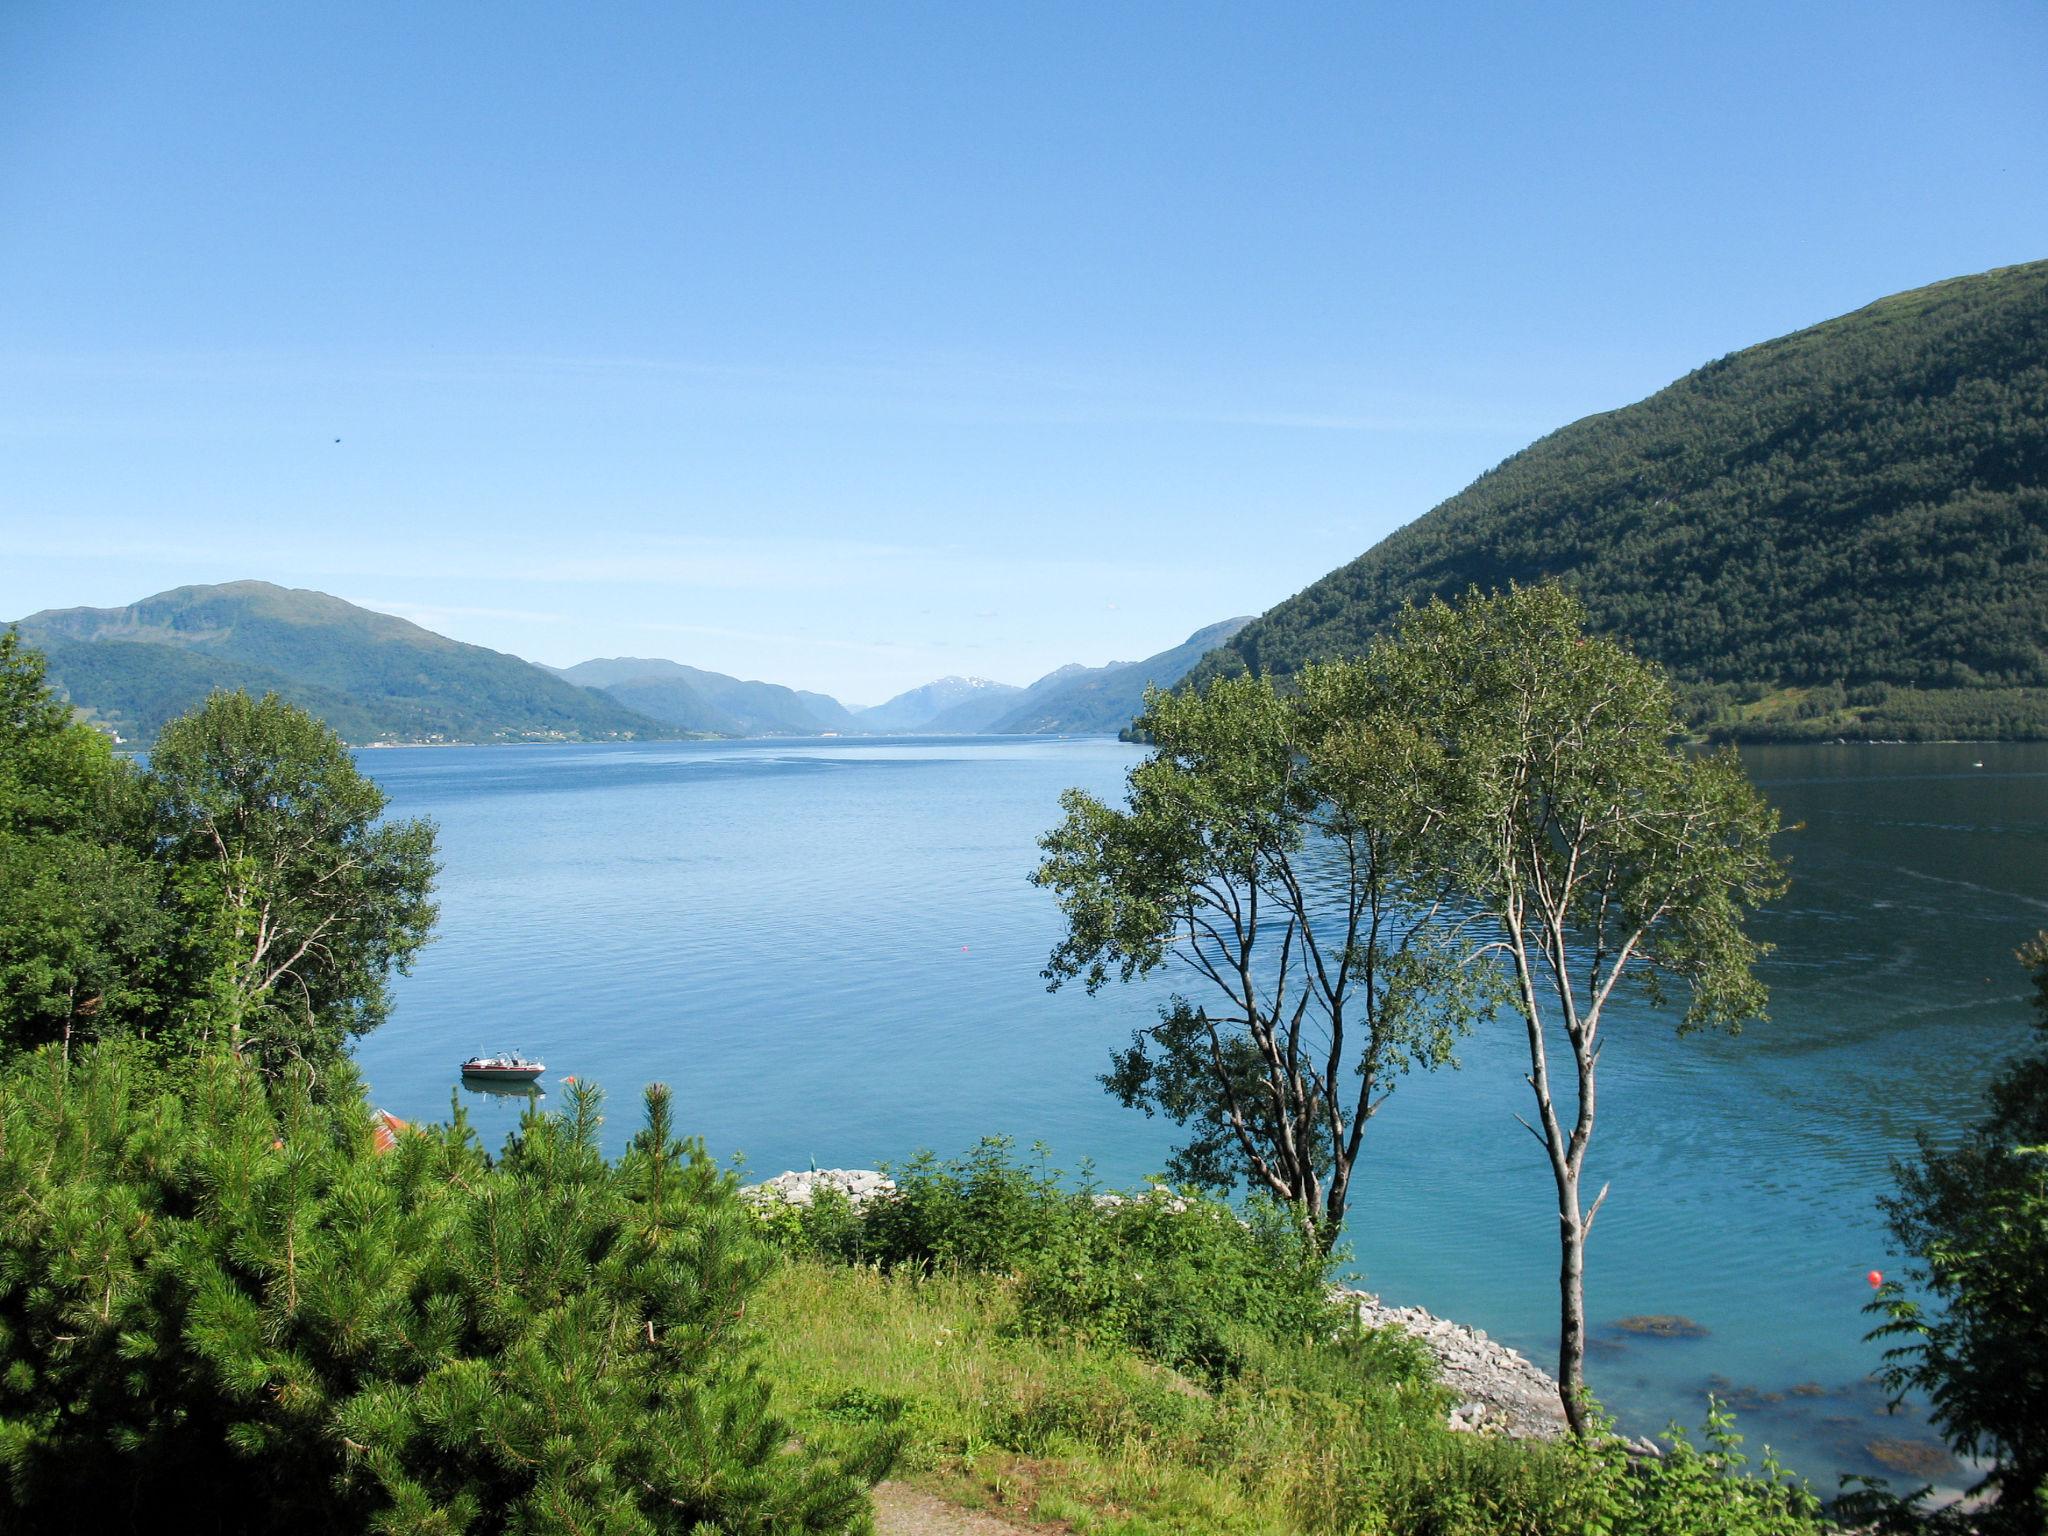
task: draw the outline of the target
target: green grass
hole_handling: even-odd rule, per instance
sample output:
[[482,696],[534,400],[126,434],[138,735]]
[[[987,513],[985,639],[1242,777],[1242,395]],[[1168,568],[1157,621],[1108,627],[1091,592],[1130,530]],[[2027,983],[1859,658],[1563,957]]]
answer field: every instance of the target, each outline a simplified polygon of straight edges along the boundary
[[1852,740],[1939,741],[2027,740],[2048,737],[2048,688],[1987,688],[1940,690],[1870,686],[1843,697],[1840,688],[1796,687],[1745,690],[1758,696],[1749,699],[1733,689],[1681,689],[1691,724],[1710,739],[1752,742]]
[[1410,1341],[1369,1334],[1314,1347],[1275,1346],[1215,1391],[1128,1352],[1028,1334],[1021,1327],[1013,1282],[991,1276],[897,1273],[798,1259],[767,1284],[752,1309],[767,1334],[765,1368],[803,1437],[848,1450],[881,1433],[901,1438],[897,1475],[959,1503],[1106,1536],[1202,1531],[1468,1533],[1560,1530],[1575,1487],[1574,1468],[1561,1453],[1451,1433],[1443,1427],[1445,1400]]
[[1009,1140],[988,1137],[961,1159],[921,1155],[893,1170],[895,1193],[858,1209],[822,1193],[808,1207],[760,1206],[756,1216],[786,1257],[751,1305],[762,1330],[763,1367],[801,1438],[867,1461],[888,1440],[899,1474],[955,1502],[1091,1533],[1286,1532],[1400,1536],[1812,1536],[1813,1500],[1784,1485],[1767,1457],[1758,1477],[1744,1474],[1731,1419],[1716,1409],[1701,1451],[1676,1441],[1666,1460],[1639,1468],[1612,1437],[1561,1447],[1450,1432],[1432,1357],[1405,1332],[1364,1330],[1329,1303],[1325,1263],[1281,1212],[1254,1200],[1240,1212],[1190,1191],[1100,1203],[1091,1186],[1070,1190],[1039,1155],[1020,1162]]

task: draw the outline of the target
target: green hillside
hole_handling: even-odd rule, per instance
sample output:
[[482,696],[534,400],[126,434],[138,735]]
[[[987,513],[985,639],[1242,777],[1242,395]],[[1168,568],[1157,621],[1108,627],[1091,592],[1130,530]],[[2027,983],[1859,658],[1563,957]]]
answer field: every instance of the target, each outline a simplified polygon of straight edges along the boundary
[[2048,262],[2037,262],[1918,289],[1706,365],[1641,403],[1579,421],[1531,445],[1419,519],[1252,623],[1196,671],[1197,679],[1249,668],[1284,675],[1313,659],[1357,651],[1407,603],[1479,588],[1560,578],[1584,597],[1596,626],[1666,665],[1685,687],[1696,724],[1716,734],[1748,736],[2048,736]]
[[48,654],[50,678],[85,715],[134,742],[148,743],[166,721],[196,705],[215,687],[275,692],[316,714],[349,741],[507,741],[672,736],[675,730],[512,656],[449,639],[395,617],[360,608],[326,594],[248,581],[174,589],[123,608],[46,610],[18,622],[24,638]]

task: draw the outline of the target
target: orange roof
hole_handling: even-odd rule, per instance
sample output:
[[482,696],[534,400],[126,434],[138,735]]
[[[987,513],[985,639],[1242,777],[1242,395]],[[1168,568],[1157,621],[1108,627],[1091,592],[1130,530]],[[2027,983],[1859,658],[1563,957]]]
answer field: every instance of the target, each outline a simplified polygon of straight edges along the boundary
[[408,1129],[407,1122],[388,1112],[373,1109],[372,1116],[373,1123],[372,1130],[374,1151],[379,1154],[387,1153],[396,1147],[398,1135]]

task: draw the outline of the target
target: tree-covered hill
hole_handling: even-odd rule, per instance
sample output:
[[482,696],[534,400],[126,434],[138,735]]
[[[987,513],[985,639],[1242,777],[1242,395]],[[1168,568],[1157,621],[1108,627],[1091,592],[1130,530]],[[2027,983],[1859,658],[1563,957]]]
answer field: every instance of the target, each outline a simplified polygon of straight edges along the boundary
[[1573,423],[1530,446],[1431,511],[1251,624],[1197,668],[1195,680],[1247,669],[1289,674],[1306,661],[1359,651],[1407,602],[1557,578],[1581,594],[1596,626],[1667,666],[1686,688],[1701,726],[1730,735],[2048,736],[2048,261],[1933,284],[1710,363],[1640,403]]
[[50,679],[89,717],[133,741],[150,742],[162,725],[221,688],[277,693],[315,714],[350,742],[596,739],[674,735],[676,730],[513,656],[449,639],[398,618],[360,608],[327,594],[244,581],[171,590],[122,608],[46,610],[18,622],[24,639],[47,653]]

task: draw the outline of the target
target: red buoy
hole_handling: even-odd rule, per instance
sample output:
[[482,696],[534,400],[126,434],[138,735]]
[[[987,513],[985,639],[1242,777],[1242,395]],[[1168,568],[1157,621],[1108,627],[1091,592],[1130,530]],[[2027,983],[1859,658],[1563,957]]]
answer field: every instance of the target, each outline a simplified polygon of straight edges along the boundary
[[1872,1288],[1879,1288],[1883,1283],[1883,1276],[1880,1271],[1873,1269],[1867,1275],[1868,1281]]

